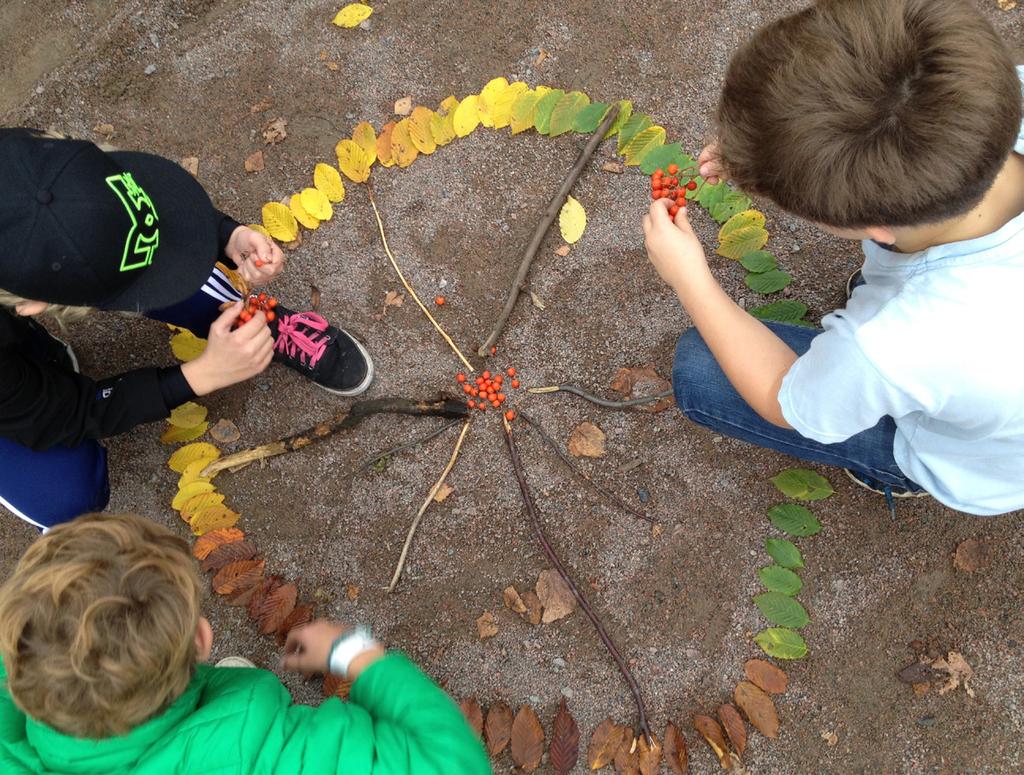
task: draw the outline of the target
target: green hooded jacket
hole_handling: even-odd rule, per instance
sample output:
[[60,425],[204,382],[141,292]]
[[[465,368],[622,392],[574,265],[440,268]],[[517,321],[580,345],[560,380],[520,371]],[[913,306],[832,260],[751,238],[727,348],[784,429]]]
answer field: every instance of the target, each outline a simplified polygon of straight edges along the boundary
[[0,773],[7,775],[47,774],[152,775],[470,775],[489,775],[491,768],[482,746],[453,701],[405,656],[391,653],[366,668],[353,683],[349,703],[333,697],[316,707],[295,704],[276,676],[262,669],[198,667],[186,691],[167,710],[123,736],[94,740],[70,737],[28,717],[17,708],[6,688],[6,671],[0,662]]

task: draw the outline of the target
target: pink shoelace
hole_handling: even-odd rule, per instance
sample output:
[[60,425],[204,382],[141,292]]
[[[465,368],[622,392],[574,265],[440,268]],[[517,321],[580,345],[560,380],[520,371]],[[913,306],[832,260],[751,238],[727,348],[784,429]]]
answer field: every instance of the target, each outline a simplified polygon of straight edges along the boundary
[[310,366],[315,366],[326,350],[328,337],[322,333],[317,337],[317,332],[325,332],[329,326],[328,320],[313,311],[281,316],[278,322],[278,334],[274,349],[292,358],[298,358],[304,366],[308,361]]

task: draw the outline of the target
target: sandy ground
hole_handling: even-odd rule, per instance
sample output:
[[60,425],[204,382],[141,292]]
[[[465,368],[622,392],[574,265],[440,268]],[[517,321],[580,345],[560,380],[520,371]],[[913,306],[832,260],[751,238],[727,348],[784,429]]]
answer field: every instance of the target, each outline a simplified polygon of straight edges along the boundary
[[[801,5],[787,0],[653,3],[438,0],[378,2],[368,29],[342,30],[328,24],[339,3],[181,0],[67,2],[8,0],[0,8],[0,115],[6,123],[52,127],[97,141],[96,125],[110,123],[115,144],[176,157],[199,156],[199,178],[220,206],[243,221],[257,219],[261,204],[307,186],[312,169],[360,119],[381,126],[399,97],[434,106],[447,95],[475,93],[495,75],[587,91],[595,100],[630,98],[694,152],[702,145],[728,56],[753,28]],[[783,733],[777,742],[753,735],[747,759],[753,773],[1007,773],[1021,771],[1024,712],[1021,514],[985,521],[958,515],[929,500],[902,504],[893,523],[882,502],[831,473],[838,494],[816,507],[824,532],[802,543],[810,657],[788,666],[792,688],[779,702]],[[410,653],[457,696],[532,704],[548,724],[561,694],[567,695],[586,740],[605,715],[630,723],[634,708],[613,666],[582,615],[533,628],[502,607],[503,587],[530,588],[546,564],[528,529],[494,414],[475,423],[451,480],[456,492],[423,520],[398,594],[384,593],[412,515],[450,453],[453,434],[396,457],[384,471],[351,476],[346,469],[365,455],[423,431],[435,421],[380,418],[318,448],[217,480],[276,570],[298,578],[327,616],[370,622],[387,642]],[[660,537],[581,490],[535,439],[524,433],[523,454],[553,541],[634,663],[660,735],[670,718],[685,730],[692,747],[692,772],[713,773],[718,767],[687,721],[728,699],[764,623],[751,601],[770,528],[764,511],[780,499],[767,479],[794,461],[718,437],[683,420],[674,409],[657,415],[608,412],[568,397],[537,396],[523,402],[562,442],[581,420],[597,422],[608,435],[608,456],[587,468],[664,522]],[[423,296],[446,294],[443,323],[467,349],[476,347],[497,314],[523,244],[583,140],[481,130],[404,170],[377,170],[373,176],[394,250]],[[689,322],[647,264],[637,231],[647,192],[640,177],[602,173],[596,162],[575,188],[591,219],[586,235],[564,260],[552,255],[558,239],[550,235],[530,279],[546,310],[520,304],[501,343],[500,365],[516,364],[526,385],[571,381],[605,392],[616,368],[652,363],[667,376],[676,339]],[[385,292],[399,287],[380,247],[364,190],[353,185],[334,219],[308,238],[273,291],[295,307],[308,303],[310,281],[321,287],[325,312],[365,339],[381,371],[372,395],[430,396],[450,388],[458,366],[411,302],[379,316]],[[344,405],[281,368],[209,399],[212,417],[235,420],[248,444],[310,425]],[[841,283],[858,261],[858,247],[835,241],[767,206],[771,247],[795,278],[791,294],[809,304],[816,319],[842,302]],[[184,527],[168,506],[176,483],[156,427],[144,427],[110,442],[114,510],[136,510],[181,531]],[[71,337],[89,374],[104,375],[142,364],[173,362],[161,324],[100,315],[74,327]],[[907,644],[916,639],[961,651],[976,671],[974,700],[959,692],[916,696],[894,676],[913,657]],[[277,652],[237,611],[211,599],[208,610],[218,635],[216,657],[240,652],[273,669]],[[258,130],[276,115],[288,119],[288,140],[266,150],[267,170],[246,175],[242,160],[263,143]],[[951,552],[969,536],[991,542],[993,564],[972,576],[953,569]],[[0,521],[0,573],[7,573],[34,533],[9,517]],[[1006,37],[1024,43],[1024,15],[978,0]],[[737,266],[717,260],[716,271],[730,293],[756,304]],[[473,620],[493,611],[500,633],[481,643]],[[298,701],[319,701],[318,685],[287,678]],[[251,116],[249,107],[266,97],[271,111]],[[354,603],[343,592],[348,583],[362,590]],[[534,67],[539,48],[551,55]]]

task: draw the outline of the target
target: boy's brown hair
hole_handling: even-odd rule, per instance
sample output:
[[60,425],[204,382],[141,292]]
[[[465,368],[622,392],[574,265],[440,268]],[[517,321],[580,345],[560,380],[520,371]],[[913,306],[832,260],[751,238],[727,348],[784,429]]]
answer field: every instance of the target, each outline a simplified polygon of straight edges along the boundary
[[100,738],[124,734],[169,706],[188,687],[196,659],[195,635],[200,613],[201,584],[186,542],[163,527],[137,516],[89,514],[57,527],[37,540],[19,561],[12,575],[0,589],[0,650],[8,675],[8,689],[17,706],[30,717],[75,737]]
[[965,213],[982,199],[1013,149],[1021,124],[1021,86],[1010,50],[978,10],[962,0],[825,0],[763,28],[732,57],[718,107],[719,150],[725,169],[740,188],[767,197],[798,216],[833,227],[906,226],[937,222]]

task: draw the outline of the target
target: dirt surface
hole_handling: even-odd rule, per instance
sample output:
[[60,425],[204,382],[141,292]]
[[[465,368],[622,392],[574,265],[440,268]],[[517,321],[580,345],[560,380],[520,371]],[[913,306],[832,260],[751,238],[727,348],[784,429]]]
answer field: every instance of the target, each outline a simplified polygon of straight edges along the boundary
[[[364,118],[379,128],[400,96],[432,107],[448,95],[474,94],[494,75],[586,91],[597,101],[628,97],[692,151],[702,146],[728,56],[753,28],[802,5],[784,0],[676,3],[380,1],[367,29],[340,30],[328,23],[340,3],[308,0],[289,2],[7,0],[0,9],[0,115],[6,123],[41,126],[100,141],[97,125],[113,125],[112,144],[175,157],[199,156],[199,177],[218,205],[244,222],[258,219],[260,205],[308,185],[315,161],[333,161],[333,145]],[[792,688],[778,701],[783,730],[777,742],[753,734],[746,759],[752,773],[1012,773],[1024,766],[1022,514],[982,520],[957,514],[928,500],[900,503],[894,523],[881,500],[853,486],[835,471],[825,471],[838,492],[814,508],[826,529],[802,542],[810,657],[787,666]],[[454,431],[390,461],[385,470],[352,475],[348,468],[368,454],[425,431],[437,421],[375,417],[350,436],[216,480],[275,570],[300,579],[304,595],[318,595],[324,615],[370,623],[389,644],[407,651],[456,696],[534,705],[547,725],[565,693],[587,740],[605,715],[631,724],[634,710],[618,674],[582,614],[533,628],[502,607],[503,587],[531,588],[546,564],[527,526],[494,413],[476,420],[451,480],[456,492],[423,519],[398,593],[384,593],[410,520],[450,453]],[[707,433],[670,410],[657,415],[604,411],[567,396],[536,396],[521,400],[563,444],[577,423],[590,419],[608,434],[608,455],[586,468],[663,522],[660,534],[592,498],[525,429],[522,451],[553,541],[632,660],[660,736],[668,719],[684,729],[692,748],[692,772],[712,773],[718,766],[687,720],[728,700],[764,623],[751,601],[771,527],[764,511],[781,499],[767,479],[794,461]],[[551,139],[482,129],[404,170],[375,170],[373,178],[395,252],[423,297],[448,296],[439,316],[465,350],[475,349],[495,318],[536,219],[585,140],[577,135]],[[620,366],[653,364],[667,377],[676,340],[689,321],[647,264],[638,231],[648,192],[639,176],[601,173],[604,149],[574,190],[591,219],[585,236],[566,258],[554,257],[558,235],[549,235],[530,279],[546,310],[521,302],[500,345],[499,366],[515,364],[528,386],[570,380],[603,393]],[[380,378],[370,394],[427,397],[452,388],[457,364],[410,300],[378,319],[386,291],[400,288],[382,251],[364,189],[352,184],[333,220],[308,237],[273,292],[293,307],[308,304],[310,281],[321,288],[324,312],[364,339],[376,360]],[[234,419],[249,445],[305,427],[346,405],[279,367],[207,401],[212,417]],[[843,283],[859,252],[765,205],[774,250],[795,279],[791,294],[809,304],[816,319],[841,303]],[[114,511],[134,510],[186,533],[168,505],[177,483],[155,425],[109,441]],[[73,328],[71,337],[88,374],[105,375],[143,364],[173,363],[163,325],[99,314]],[[917,639],[962,652],[975,671],[975,699],[957,692],[917,696],[894,676],[913,656],[907,644]],[[212,599],[207,609],[218,636],[215,657],[238,652],[273,670],[278,652],[238,611]],[[263,144],[258,130],[277,115],[288,120],[288,139],[266,150],[267,170],[246,175],[242,160]],[[991,543],[992,565],[971,575],[953,568],[953,549],[971,536]],[[35,535],[17,519],[0,519],[1,574]],[[1020,46],[1024,15],[978,0],[1002,32]],[[717,259],[713,265],[726,288],[748,304],[763,303],[744,287],[739,266]],[[284,677],[298,701],[318,702],[319,685]],[[488,610],[498,622],[498,635],[481,643],[473,621]],[[253,116],[249,107],[265,97],[273,107]],[[355,602],[344,594],[348,583],[361,588]],[[699,216],[702,235],[714,234],[707,217]]]

